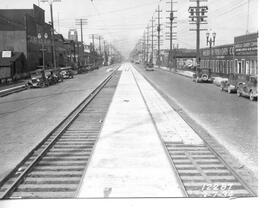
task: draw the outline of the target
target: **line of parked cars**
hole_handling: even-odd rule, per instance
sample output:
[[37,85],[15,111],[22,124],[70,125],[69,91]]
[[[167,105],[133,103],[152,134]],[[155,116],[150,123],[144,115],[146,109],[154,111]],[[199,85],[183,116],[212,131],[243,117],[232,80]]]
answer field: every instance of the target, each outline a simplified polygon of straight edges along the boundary
[[[220,87],[221,91],[225,91],[229,93],[237,93],[238,96],[249,97],[250,101],[254,101],[258,99],[258,95],[257,84],[258,83],[257,76],[248,75],[240,74],[236,74],[230,73],[228,79],[220,81]],[[202,82],[214,83],[214,78],[212,77],[211,70],[209,69],[197,69],[196,73],[192,76],[192,81],[197,83]]]
[[228,80],[224,81],[222,81],[220,87],[221,91],[225,91],[229,93],[237,93],[238,96],[241,97],[239,96],[249,97],[250,100],[253,101],[258,99],[258,88],[257,90],[258,81],[257,76],[246,75],[238,74],[230,74]]
[[30,73],[30,78],[25,84],[27,88],[42,88],[62,82],[63,82],[64,79],[69,79],[73,78],[74,74],[71,68],[67,67],[66,68],[62,68],[46,70],[45,71],[41,69],[36,70]]

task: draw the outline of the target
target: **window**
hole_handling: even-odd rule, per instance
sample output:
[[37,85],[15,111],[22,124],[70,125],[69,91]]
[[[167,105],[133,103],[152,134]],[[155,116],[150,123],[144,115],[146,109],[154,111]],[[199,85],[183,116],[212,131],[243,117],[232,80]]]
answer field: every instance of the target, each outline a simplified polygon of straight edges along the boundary
[[245,60],[246,59],[242,59],[241,61],[242,63],[241,62],[241,67],[242,69],[241,68],[242,74],[246,74]]
[[222,60],[222,72],[224,75],[225,71],[225,62],[226,61]]
[[231,72],[230,64],[229,60],[227,60],[227,64],[228,74],[232,73]]
[[234,61],[234,71],[235,73],[239,73],[238,70],[238,60],[236,58]]
[[241,74],[242,72],[242,62],[240,61],[238,61],[238,65],[237,70],[238,68],[238,73]]
[[234,73],[235,73],[234,66],[234,62],[235,61],[231,60],[231,72]]
[[246,62],[246,74],[249,75],[250,73],[250,67],[249,63],[251,62],[247,61]]
[[255,75],[259,74],[258,73],[258,66],[257,61],[254,61],[254,62]]

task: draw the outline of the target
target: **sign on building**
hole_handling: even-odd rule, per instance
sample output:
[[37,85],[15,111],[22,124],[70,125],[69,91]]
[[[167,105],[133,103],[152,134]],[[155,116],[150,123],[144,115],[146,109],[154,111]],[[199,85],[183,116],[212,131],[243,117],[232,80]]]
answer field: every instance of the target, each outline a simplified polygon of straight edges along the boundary
[[12,56],[12,51],[2,51],[2,58],[11,58]]

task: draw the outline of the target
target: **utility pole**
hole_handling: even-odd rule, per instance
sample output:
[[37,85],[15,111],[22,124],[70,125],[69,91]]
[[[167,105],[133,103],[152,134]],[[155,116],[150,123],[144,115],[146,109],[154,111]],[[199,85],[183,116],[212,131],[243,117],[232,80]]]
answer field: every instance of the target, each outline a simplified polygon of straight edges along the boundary
[[101,36],[99,34],[99,50],[100,56],[102,52],[101,51]]
[[93,51],[95,51],[95,36],[96,35],[92,34],[92,41],[93,47]]
[[247,0],[248,2],[247,8],[248,6],[247,15],[247,25],[246,34],[250,33],[249,32],[249,22],[250,8],[250,0]]
[[76,19],[75,22],[76,20],[75,24],[79,26],[80,26],[81,34],[81,41],[83,44],[83,26],[88,24],[87,20],[88,21],[87,19]]
[[[81,56],[81,61],[82,61],[84,53],[84,49],[83,38],[83,25],[87,25],[88,23],[87,24],[87,19],[76,19],[75,22],[76,25],[80,26],[81,34],[81,50],[79,50],[79,54],[82,53]],[[79,62],[80,64],[80,61]]]
[[206,6],[202,6],[201,7],[200,2],[207,2],[207,0],[190,0],[190,2],[196,2],[196,6],[192,6],[188,8],[190,9],[188,10],[190,14],[189,18],[191,19],[190,22],[190,24],[196,24],[196,29],[190,29],[190,31],[196,31],[196,71],[197,73],[199,66],[200,68],[200,31],[204,31],[208,29],[201,29],[201,24],[207,24],[206,18],[208,17],[205,15],[208,11],[208,7]]
[[158,39],[158,44],[157,59],[157,64],[160,69],[160,61],[161,63],[160,58],[160,38],[161,26],[160,22],[161,18],[160,13],[161,15],[162,10],[160,10],[160,5],[158,5],[158,10],[155,11],[158,12],[158,24],[157,28],[158,36],[157,35]]
[[148,24],[147,29],[147,33],[146,46],[146,61],[148,65],[148,61],[149,49],[149,30],[150,28]]
[[146,35],[144,30],[143,37],[143,61],[145,64],[146,60]]
[[175,2],[172,0],[169,2],[165,2],[170,4],[170,10],[165,12],[169,12],[169,17],[166,18],[170,20],[170,28],[169,37],[170,43],[169,60],[169,66],[170,70],[172,69],[173,57],[172,58],[173,53],[172,55],[173,45],[173,40],[176,40],[176,33],[173,33],[173,28],[177,27],[172,25],[176,22],[173,21],[177,18],[174,16],[174,12],[177,12],[177,10],[173,10],[173,5],[178,2]]
[[53,66],[55,69],[57,65],[56,64],[56,55],[55,46],[54,31],[54,26],[53,11],[53,2],[61,2],[61,0],[40,0],[40,2],[48,2],[50,4],[50,8],[51,24],[51,29],[52,45],[52,50],[53,54],[52,52],[53,57],[52,55],[53,61]]
[[153,64],[154,52],[154,19],[152,15],[151,24],[151,56],[150,61],[151,59],[151,64]]
[[108,59],[107,61],[108,58],[106,50],[106,43],[104,39],[103,43],[104,47],[104,66],[107,66]]

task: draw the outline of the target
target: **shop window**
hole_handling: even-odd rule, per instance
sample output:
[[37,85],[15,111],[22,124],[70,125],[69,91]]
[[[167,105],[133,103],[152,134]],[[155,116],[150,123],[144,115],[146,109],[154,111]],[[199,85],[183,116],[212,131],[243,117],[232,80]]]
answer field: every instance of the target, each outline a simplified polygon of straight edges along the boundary
[[239,73],[238,68],[238,60],[236,58],[234,61],[234,71],[235,73]]
[[238,73],[241,74],[242,72],[242,62],[240,61],[238,61],[238,65],[237,70],[238,68]]
[[258,75],[258,66],[257,61],[254,61],[255,75]]
[[247,61],[246,62],[246,74],[249,75],[250,73],[250,67],[249,63],[251,62]]
[[229,61],[231,62],[231,69],[232,73],[235,73],[234,66],[234,61],[233,60]]
[[242,68],[242,74],[246,74],[245,61],[245,59],[243,59],[241,60]]

